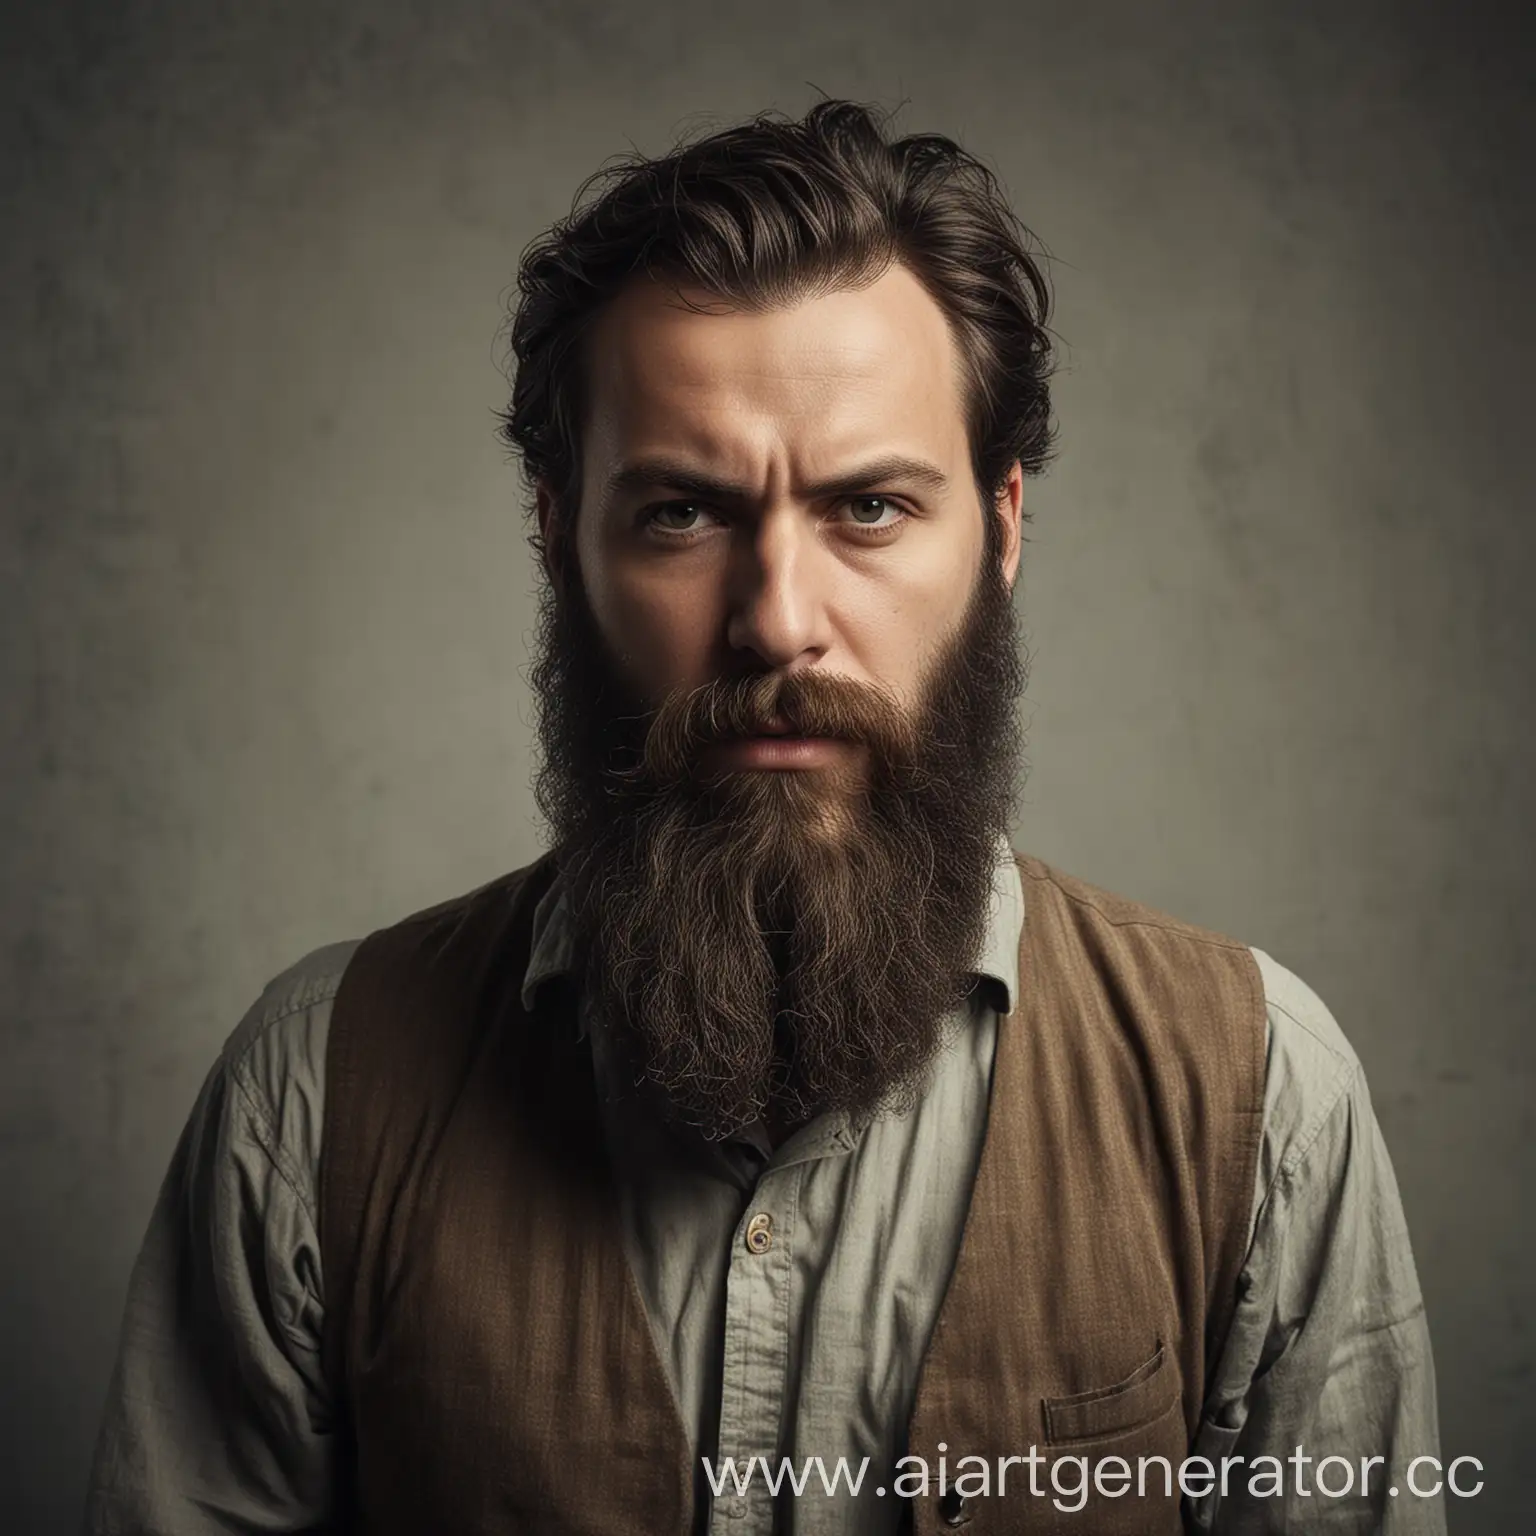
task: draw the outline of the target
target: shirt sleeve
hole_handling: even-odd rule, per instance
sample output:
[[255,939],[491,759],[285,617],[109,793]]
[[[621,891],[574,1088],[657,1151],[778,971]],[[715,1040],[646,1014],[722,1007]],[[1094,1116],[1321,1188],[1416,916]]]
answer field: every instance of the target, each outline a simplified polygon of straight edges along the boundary
[[[1425,1312],[1395,1176],[1360,1063],[1324,1004],[1299,978],[1256,950],[1266,987],[1270,1028],[1265,1116],[1251,1245],[1239,1282],[1237,1311],[1215,1371],[1194,1453],[1210,1459],[1219,1477],[1212,1494],[1185,1508],[1190,1529],[1226,1536],[1301,1530],[1398,1536],[1441,1536],[1446,1527],[1439,1465],[1414,1462],[1440,1455],[1434,1372]],[[1220,1479],[1222,1457],[1232,1459],[1224,1491]]]
[[236,1532],[322,1532],[329,1528],[333,1500],[331,1406],[320,1363],[322,1297],[315,1211],[325,1027],[339,969],[335,947],[310,957],[271,985],[241,1023],[206,1079],[175,1149],[131,1276],[117,1354],[89,1479],[86,1536],[205,1536]]

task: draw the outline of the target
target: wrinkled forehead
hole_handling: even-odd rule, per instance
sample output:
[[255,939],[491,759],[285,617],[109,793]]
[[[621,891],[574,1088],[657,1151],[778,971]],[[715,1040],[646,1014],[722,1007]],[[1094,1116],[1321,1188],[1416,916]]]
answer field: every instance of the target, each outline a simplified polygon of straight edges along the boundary
[[648,277],[630,284],[599,314],[586,339],[583,456],[586,484],[629,453],[658,450],[690,453],[750,476],[776,462],[810,478],[837,471],[841,459],[896,445],[947,463],[963,464],[966,453],[963,372],[959,350],[944,313],[909,269],[896,264],[860,287],[842,288],[773,307],[741,310],[697,290],[679,289]]

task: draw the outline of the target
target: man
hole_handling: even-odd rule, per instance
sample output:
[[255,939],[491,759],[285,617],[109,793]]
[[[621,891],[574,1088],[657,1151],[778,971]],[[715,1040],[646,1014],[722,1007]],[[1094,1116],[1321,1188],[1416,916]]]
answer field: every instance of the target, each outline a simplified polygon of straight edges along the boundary
[[1438,1450],[1432,1361],[1401,1205],[1358,1062],[1320,999],[1266,953],[1093,888],[1008,847],[1023,673],[1011,604],[1026,517],[1023,485],[1049,458],[1047,287],[989,173],[946,138],[892,139],[864,108],[825,101],[798,123],[768,117],[610,172],[604,190],[525,253],[506,438],[522,452],[548,584],[535,671],[551,851],[533,865],[369,937],[314,952],[270,984],[214,1066],[180,1143],[136,1269],[89,1495],[92,1531],[673,1532],[1115,1531],[1442,1530],[1441,1502],[1409,1464]]

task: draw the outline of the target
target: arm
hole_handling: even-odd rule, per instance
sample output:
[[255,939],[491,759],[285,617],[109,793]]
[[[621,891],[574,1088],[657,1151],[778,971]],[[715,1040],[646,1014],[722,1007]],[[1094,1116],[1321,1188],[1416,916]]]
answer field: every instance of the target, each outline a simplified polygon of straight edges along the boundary
[[274,983],[238,1029],[205,1082],[172,1159],[132,1275],[117,1355],[90,1478],[86,1523],[88,1536],[207,1536],[238,1531],[313,1532],[326,1529],[332,1499],[330,1405],[320,1367],[321,1281],[314,1212],[314,1185],[322,1096],[318,1085],[330,996],[310,981],[297,990]]
[[[1440,1455],[1434,1371],[1425,1313],[1396,1181],[1359,1062],[1317,994],[1267,956],[1260,955],[1270,1001],[1269,1083],[1254,1227],[1234,1321],[1214,1375],[1196,1451],[1218,1463],[1221,1456],[1238,1457],[1226,1493],[1191,1513],[1193,1528],[1230,1536],[1289,1530],[1441,1536],[1445,1528],[1443,1497],[1417,1498],[1407,1484],[1413,1458]],[[1338,1491],[1352,1474],[1350,1494],[1332,1498],[1318,1490],[1318,1464],[1326,1457],[1343,1457],[1321,1469],[1324,1484]],[[1428,1466],[1418,1468],[1417,1487],[1432,1488],[1440,1475]],[[1253,1464],[1261,1455],[1279,1459],[1283,1483],[1271,1476],[1274,1462]]]

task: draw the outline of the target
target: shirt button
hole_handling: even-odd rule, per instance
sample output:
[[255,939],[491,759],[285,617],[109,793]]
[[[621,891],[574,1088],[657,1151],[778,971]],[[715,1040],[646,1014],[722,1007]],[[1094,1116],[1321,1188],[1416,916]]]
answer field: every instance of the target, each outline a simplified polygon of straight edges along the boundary
[[748,1223],[745,1234],[745,1243],[748,1251],[759,1255],[767,1252],[772,1246],[772,1218],[768,1213],[761,1212],[754,1215]]
[[945,1524],[953,1527],[970,1523],[975,1513],[973,1502],[969,1497],[960,1495],[950,1488],[939,1499],[939,1513]]

